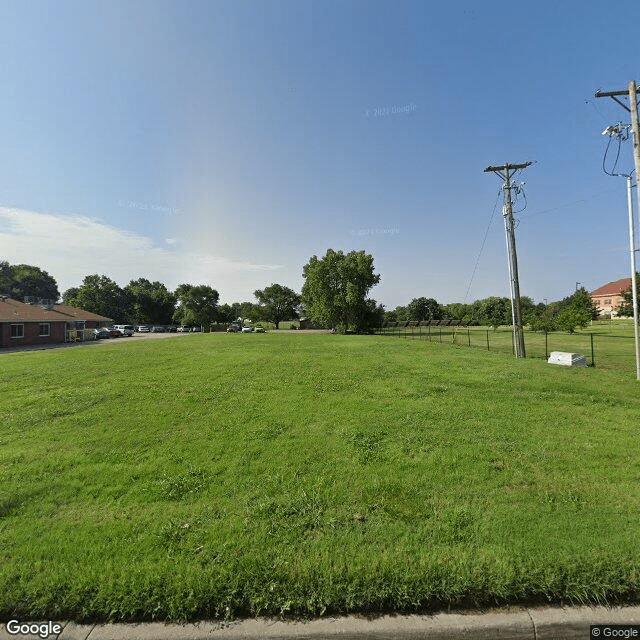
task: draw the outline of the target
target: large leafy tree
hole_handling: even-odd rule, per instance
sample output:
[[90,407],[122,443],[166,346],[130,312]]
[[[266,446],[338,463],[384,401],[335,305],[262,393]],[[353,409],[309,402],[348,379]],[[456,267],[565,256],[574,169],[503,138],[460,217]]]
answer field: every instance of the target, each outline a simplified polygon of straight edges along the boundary
[[209,286],[205,285],[194,286],[189,284],[182,284],[174,291],[178,306],[173,315],[173,320],[182,325],[208,326],[216,321],[218,317],[218,305],[219,295],[217,291]]
[[0,292],[4,293],[21,302],[27,296],[40,299],[50,300],[57,302],[60,296],[56,280],[48,273],[38,267],[24,264],[16,265],[11,265],[6,261],[0,261]]
[[131,321],[140,324],[167,324],[171,323],[176,303],[176,298],[161,281],[151,282],[143,277],[130,283],[124,288],[130,299],[130,310],[129,317]]
[[440,306],[436,300],[432,298],[419,297],[421,298],[415,298],[406,306],[411,320],[419,321],[430,320],[440,320],[443,316],[443,312]]
[[264,320],[273,321],[278,329],[280,321],[292,319],[298,317],[298,312],[301,300],[299,294],[287,287],[277,284],[274,284],[262,290],[256,290],[254,293],[261,307],[260,314]]
[[217,311],[217,321],[223,323],[229,323],[235,321],[238,317],[238,313],[235,313],[233,307],[227,303],[218,306]]
[[329,249],[324,257],[320,259],[314,255],[302,270],[305,281],[302,289],[301,300],[306,312],[313,321],[322,326],[334,327],[342,333],[348,329],[360,332],[372,327],[372,304],[367,298],[368,291],[380,281],[380,275],[374,273],[373,257],[363,251],[352,251],[345,255],[342,251],[336,251]]
[[119,287],[116,282],[104,275],[93,274],[85,277],[81,286],[69,289],[63,294],[63,301],[69,305],[79,307],[85,310],[119,321],[126,320],[129,312],[130,300],[128,293]]

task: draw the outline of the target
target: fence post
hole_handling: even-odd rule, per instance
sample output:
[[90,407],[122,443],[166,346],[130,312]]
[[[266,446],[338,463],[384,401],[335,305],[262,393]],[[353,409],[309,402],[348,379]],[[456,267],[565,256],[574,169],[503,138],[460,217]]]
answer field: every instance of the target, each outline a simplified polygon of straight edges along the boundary
[[442,328],[440,325],[439,330],[439,340],[441,344],[442,342]]
[[594,344],[593,333],[590,334],[591,347],[592,367],[595,367],[594,346]]
[[486,330],[486,334],[487,350],[490,350],[489,339],[489,332],[490,331]]
[[470,330],[468,327],[468,344],[469,348],[471,345],[470,334]]
[[548,359],[549,357],[548,350],[548,333],[546,329],[545,331],[545,359],[549,360]]

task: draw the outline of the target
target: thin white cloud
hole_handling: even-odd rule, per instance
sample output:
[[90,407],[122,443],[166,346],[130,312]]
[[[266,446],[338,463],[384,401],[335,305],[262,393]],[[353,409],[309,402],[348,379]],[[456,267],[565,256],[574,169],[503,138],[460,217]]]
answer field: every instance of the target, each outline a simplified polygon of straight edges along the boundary
[[228,296],[241,295],[262,285],[255,275],[281,269],[282,265],[255,264],[188,250],[182,247],[178,238],[168,239],[169,248],[160,247],[147,237],[129,232],[88,217],[59,215],[12,208],[0,207],[0,259],[7,260],[12,264],[32,264],[49,272],[57,281],[61,292],[70,287],[79,285],[85,275],[97,273],[107,275],[122,286],[132,279],[142,277],[163,282],[171,289],[183,282],[198,284],[210,284]]

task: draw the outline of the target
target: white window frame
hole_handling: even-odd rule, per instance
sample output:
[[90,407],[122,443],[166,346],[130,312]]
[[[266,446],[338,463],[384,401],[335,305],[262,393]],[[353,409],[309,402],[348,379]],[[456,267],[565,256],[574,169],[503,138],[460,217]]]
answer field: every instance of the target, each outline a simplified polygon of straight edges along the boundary
[[[50,323],[40,323],[40,330],[39,337],[49,337],[51,336],[51,332]],[[46,328],[46,333],[43,333],[43,328]]]
[[[11,339],[23,339],[24,337],[24,324],[22,323],[14,323],[10,325],[11,329],[10,328]],[[20,335],[14,335],[14,327],[19,328]]]

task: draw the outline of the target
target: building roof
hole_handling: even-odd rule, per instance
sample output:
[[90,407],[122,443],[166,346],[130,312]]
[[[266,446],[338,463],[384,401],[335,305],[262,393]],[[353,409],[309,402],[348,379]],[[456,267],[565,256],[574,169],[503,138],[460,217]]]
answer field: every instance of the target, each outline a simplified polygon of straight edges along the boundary
[[69,316],[60,313],[54,310],[47,309],[36,305],[27,304],[8,298],[0,298],[0,322],[66,322],[70,320]]
[[49,309],[44,307],[33,304],[28,304],[14,300],[10,298],[0,298],[0,322],[59,322],[82,321],[98,321],[100,322],[111,321],[111,319],[94,313],[88,312],[78,308],[65,305],[53,305],[53,309]]
[[56,305],[54,307],[55,311],[69,316],[76,321],[97,321],[101,322],[106,321],[112,321],[112,319],[101,315],[86,311],[82,309],[66,305]]
[[591,292],[590,296],[595,296],[618,295],[629,288],[631,285],[631,278],[624,278],[607,284]]

